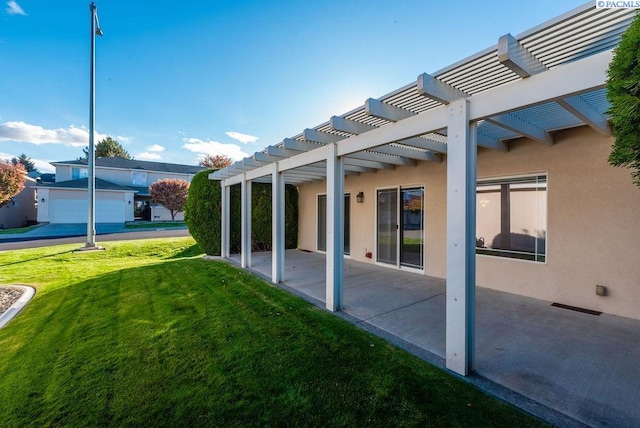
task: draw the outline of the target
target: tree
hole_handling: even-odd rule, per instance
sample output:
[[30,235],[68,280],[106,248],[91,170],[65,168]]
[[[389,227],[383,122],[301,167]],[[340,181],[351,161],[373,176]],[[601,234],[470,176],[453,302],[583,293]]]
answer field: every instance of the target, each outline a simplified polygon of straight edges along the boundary
[[189,184],[187,181],[178,179],[163,179],[151,184],[149,189],[151,197],[156,202],[161,204],[171,212],[172,221],[175,220],[175,213],[183,211],[183,210],[187,202],[189,188]]
[[[124,148],[119,142],[108,136],[97,143],[95,147],[95,154],[96,158],[101,157],[121,157],[127,159],[134,159]],[[79,158],[79,160],[88,160],[89,147],[85,147],[83,150],[84,156]]]
[[26,172],[22,164],[18,163],[14,165],[11,161],[5,160],[0,160],[0,205],[17,195],[24,187],[25,174]]
[[30,160],[32,159],[26,156],[28,155],[24,154],[24,153],[17,157],[18,158],[15,157],[11,159],[11,163],[14,165],[21,164],[27,172],[37,171],[37,169],[33,161]]
[[199,165],[208,168],[215,170],[221,169],[226,167],[232,164],[232,160],[227,155],[208,155],[203,158],[199,161]]
[[611,165],[619,167],[626,167],[632,169],[632,180],[640,188],[640,48],[640,15],[636,15],[635,19],[622,36],[620,43],[615,50],[613,59],[609,66],[607,84],[607,98],[610,102],[609,115],[615,140],[608,160]]

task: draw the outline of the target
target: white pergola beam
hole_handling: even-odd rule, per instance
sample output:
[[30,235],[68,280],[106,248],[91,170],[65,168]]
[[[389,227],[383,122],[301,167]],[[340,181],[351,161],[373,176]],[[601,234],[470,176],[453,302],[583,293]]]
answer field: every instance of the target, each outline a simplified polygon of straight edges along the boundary
[[440,153],[446,154],[447,150],[447,144],[437,141],[425,138],[417,137],[413,137],[411,138],[405,139],[397,142],[401,144],[409,145],[414,147],[423,149],[435,152]]
[[469,97],[469,95],[462,91],[450,85],[443,82],[427,73],[423,73],[417,77],[417,91],[418,93],[443,104],[447,104],[456,99]]
[[611,136],[612,132],[608,124],[607,118],[601,114],[592,107],[581,97],[578,95],[557,100],[557,103],[596,131],[606,136]]
[[[376,153],[372,151],[361,151],[363,152],[354,153],[350,154],[351,157],[359,159],[381,162],[394,165],[401,166],[414,166],[417,164],[414,160],[399,156],[393,155],[388,155],[380,153]],[[372,150],[378,150],[378,147],[377,147]]]
[[303,136],[305,140],[310,141],[319,142],[317,143],[325,144],[337,142],[346,138],[346,137],[340,135],[332,134],[307,128],[303,132]]
[[361,134],[376,129],[377,127],[370,125],[354,121],[338,116],[332,116],[330,120],[330,127],[336,131],[343,132],[351,134]]
[[485,120],[494,124],[512,131],[534,140],[551,145],[554,143],[553,136],[546,131],[530,123],[511,113],[507,113],[500,115],[494,116],[485,119]]
[[385,145],[383,146],[379,146],[374,149],[376,152],[398,156],[410,159],[435,162],[440,163],[442,159],[438,154],[426,151],[414,150],[407,148],[389,145]]
[[368,115],[394,122],[408,118],[415,115],[417,113],[388,104],[376,99],[370,98],[365,101],[364,109]]
[[285,156],[275,156],[262,152],[256,152],[255,154],[254,152],[254,157],[257,161],[262,162],[266,162],[270,163],[272,162],[276,162],[282,159]]
[[572,62],[555,67],[545,72],[534,75],[526,79],[519,80],[475,95],[470,99],[470,117],[472,121],[483,119],[488,117],[542,104],[575,95],[604,88],[607,77],[607,70],[613,56],[613,50],[608,50],[577,61]]
[[[580,60],[571,62],[521,80],[514,81],[499,87],[476,94],[469,98],[469,113],[470,121],[477,121],[489,117],[541,104],[603,88],[607,78],[607,70],[613,54],[611,49]],[[447,127],[446,106],[439,106],[403,120],[380,127],[359,135],[337,142],[339,156],[345,156],[385,144],[430,133]],[[293,156],[294,152],[284,154],[284,156]],[[237,179],[234,177],[227,178],[232,181]],[[268,150],[277,150],[269,146]],[[290,152],[283,149],[277,148],[281,151]],[[213,173],[215,179],[217,173]],[[267,175],[269,172],[260,175]]]
[[547,67],[532,54],[523,46],[509,33],[499,38],[498,45],[498,56],[499,62],[523,78],[546,71]]
[[448,107],[448,123],[447,190],[447,250],[446,273],[446,368],[464,376],[473,369],[475,325],[475,261],[476,195],[477,165],[476,124],[469,124],[469,103],[465,98],[452,102]]

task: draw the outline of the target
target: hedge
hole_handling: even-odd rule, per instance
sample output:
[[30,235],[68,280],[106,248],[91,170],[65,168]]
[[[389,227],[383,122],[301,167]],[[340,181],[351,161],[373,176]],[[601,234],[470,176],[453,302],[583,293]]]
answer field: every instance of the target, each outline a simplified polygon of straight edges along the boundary
[[[209,255],[220,255],[221,233],[220,217],[221,213],[221,190],[219,181],[208,180],[208,175],[215,170],[205,170],[196,174],[191,183],[185,211],[185,220],[191,234],[205,252]],[[266,251],[271,250],[272,217],[271,212],[271,184],[265,183],[252,183],[252,251]],[[296,187],[291,185],[285,185],[285,245],[286,249],[297,248],[298,218],[298,191]],[[231,198],[230,214],[231,218],[230,247],[231,253],[236,253],[240,251],[241,206],[240,195],[240,185],[231,186],[230,194]]]
[[640,14],[636,14],[636,18],[622,36],[620,43],[614,52],[614,56],[609,66],[607,84],[607,98],[610,102],[609,115],[615,140],[609,158],[609,163],[614,166],[631,168],[633,182],[640,187],[640,46]]

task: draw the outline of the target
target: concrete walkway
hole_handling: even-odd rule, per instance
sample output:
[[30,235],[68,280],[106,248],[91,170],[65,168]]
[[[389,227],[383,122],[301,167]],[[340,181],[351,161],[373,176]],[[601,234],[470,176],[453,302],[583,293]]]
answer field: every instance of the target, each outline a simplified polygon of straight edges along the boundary
[[[596,316],[550,306],[549,302],[477,287],[476,324],[476,352],[475,375],[467,379],[481,388],[559,426],[640,427],[640,321],[604,314]],[[344,310],[340,315],[365,328],[384,337],[433,363],[444,367],[445,347],[445,280],[345,259]],[[285,287],[324,308],[325,294],[325,256],[321,254],[290,250],[285,257]],[[271,253],[253,253],[251,270],[268,279],[271,272]],[[231,260],[239,263],[239,255]]]

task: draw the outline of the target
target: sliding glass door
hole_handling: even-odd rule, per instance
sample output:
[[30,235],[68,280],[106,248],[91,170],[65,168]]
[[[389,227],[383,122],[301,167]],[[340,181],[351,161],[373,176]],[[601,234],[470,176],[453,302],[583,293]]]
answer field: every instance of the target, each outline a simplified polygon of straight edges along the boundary
[[397,264],[398,221],[398,194],[397,189],[388,189],[378,190],[377,195],[377,261],[382,263],[393,264]]
[[377,262],[394,265],[398,267],[409,267],[419,269],[424,269],[424,187],[418,187],[382,189],[377,191]]

